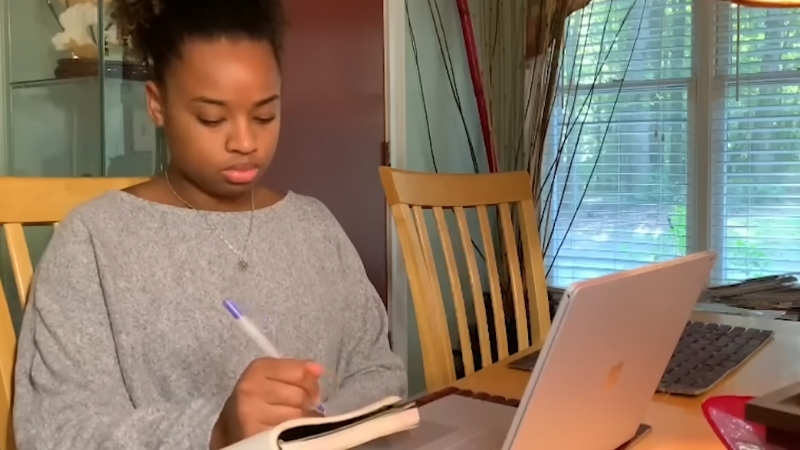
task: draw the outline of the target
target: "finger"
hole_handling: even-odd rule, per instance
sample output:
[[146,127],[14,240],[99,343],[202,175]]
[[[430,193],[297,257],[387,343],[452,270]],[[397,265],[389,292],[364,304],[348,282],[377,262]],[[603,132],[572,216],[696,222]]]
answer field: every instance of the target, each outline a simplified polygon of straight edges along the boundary
[[324,367],[316,362],[310,361],[306,361],[305,364],[306,369],[312,374],[318,378],[321,378],[325,371]]
[[263,383],[263,388],[260,397],[263,401],[271,405],[275,405],[296,408],[302,410],[309,409],[315,405],[316,400],[305,388],[291,384],[284,383],[274,380],[267,379]]
[[310,361],[302,361],[286,359],[266,361],[263,364],[263,375],[267,378],[301,387],[306,390],[311,398],[315,399],[319,397],[319,379],[324,370],[322,366],[317,363]]
[[307,393],[310,398],[314,400],[315,404],[319,402],[320,394],[320,390],[319,381],[320,383],[319,369],[314,370],[307,370],[306,375],[303,380],[301,386]]
[[289,420],[301,418],[306,416],[305,410],[286,406],[276,405],[270,405],[266,407],[252,408],[241,413],[242,433],[247,436],[251,436],[257,434]]
[[304,379],[307,375],[308,370],[303,362],[297,360],[287,359],[261,358],[252,362],[248,369],[257,373],[259,378],[267,378],[295,385],[301,385]]
[[263,380],[264,378],[281,383],[297,386],[305,390],[308,396],[316,403],[319,399],[319,375],[324,369],[319,364],[312,362],[287,359],[280,359],[262,358],[251,363],[251,369],[254,375],[254,380]]

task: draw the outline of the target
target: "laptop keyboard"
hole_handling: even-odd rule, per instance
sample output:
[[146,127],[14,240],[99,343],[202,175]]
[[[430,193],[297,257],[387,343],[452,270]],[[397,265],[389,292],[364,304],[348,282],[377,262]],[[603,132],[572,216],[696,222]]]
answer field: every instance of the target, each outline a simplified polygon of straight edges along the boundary
[[[659,384],[657,392],[676,395],[697,396],[703,394],[711,389],[773,337],[773,331],[693,321],[688,323],[671,358],[666,371]],[[509,364],[509,368],[531,371],[535,365],[538,352],[526,356]]]

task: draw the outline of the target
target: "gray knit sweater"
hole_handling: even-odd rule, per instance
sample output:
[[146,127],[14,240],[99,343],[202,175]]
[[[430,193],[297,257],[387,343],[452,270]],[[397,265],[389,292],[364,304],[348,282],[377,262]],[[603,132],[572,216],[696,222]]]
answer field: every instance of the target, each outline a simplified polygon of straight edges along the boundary
[[330,414],[342,413],[389,395],[406,395],[406,375],[401,360],[388,349],[386,311],[366,275],[357,252],[331,213],[317,200],[292,193],[273,206],[255,212],[252,233],[246,255],[250,268],[241,274],[236,268],[238,257],[219,236],[238,249],[244,244],[251,212],[233,213],[199,212],[150,202],[123,192],[111,192],[76,209],[58,228],[38,267],[19,340],[14,415],[14,427],[19,450],[158,450],[207,449],[211,430],[239,375],[253,359],[263,356],[223,309],[222,300],[233,299],[287,357],[315,360],[337,376],[322,377],[322,395]]

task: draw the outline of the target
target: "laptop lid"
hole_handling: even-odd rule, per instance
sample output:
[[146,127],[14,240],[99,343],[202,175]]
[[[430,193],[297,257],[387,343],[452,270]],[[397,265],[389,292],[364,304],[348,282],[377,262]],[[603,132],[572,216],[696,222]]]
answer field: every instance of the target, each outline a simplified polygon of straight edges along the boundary
[[607,450],[617,448],[633,437],[643,417],[683,330],[702,291],[708,284],[716,256],[714,252],[702,252],[662,263],[573,284],[565,292],[504,444],[503,450],[543,449],[556,450]]

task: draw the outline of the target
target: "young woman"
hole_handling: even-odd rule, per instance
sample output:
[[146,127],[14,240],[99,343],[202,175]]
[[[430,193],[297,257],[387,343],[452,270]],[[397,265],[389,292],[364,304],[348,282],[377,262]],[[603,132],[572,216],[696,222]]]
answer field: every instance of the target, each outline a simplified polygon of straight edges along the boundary
[[[281,92],[280,53],[284,19],[279,0],[111,0],[121,37],[152,65],[155,80],[147,85],[147,101],[152,120],[165,131],[172,156],[166,174],[122,192],[111,192],[78,208],[59,226],[38,268],[19,341],[14,421],[19,450],[218,449],[290,419],[306,415],[321,401],[329,414],[343,413],[389,395],[405,395],[406,377],[402,363],[388,348],[386,313],[353,246],[331,213],[319,201],[296,194],[281,195],[261,187],[259,177],[270,166],[280,131]],[[282,354],[280,359],[267,358],[222,307],[227,299],[233,299]]]

